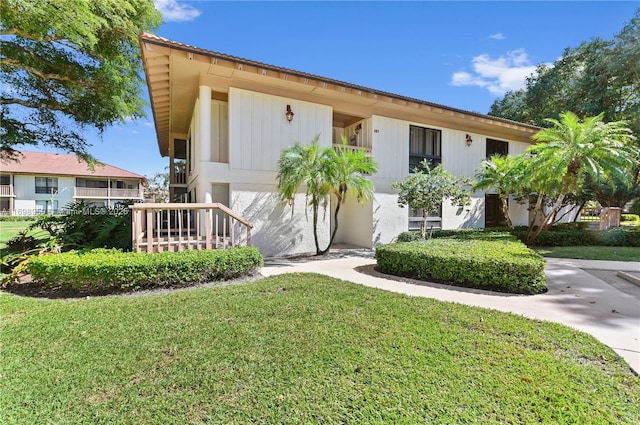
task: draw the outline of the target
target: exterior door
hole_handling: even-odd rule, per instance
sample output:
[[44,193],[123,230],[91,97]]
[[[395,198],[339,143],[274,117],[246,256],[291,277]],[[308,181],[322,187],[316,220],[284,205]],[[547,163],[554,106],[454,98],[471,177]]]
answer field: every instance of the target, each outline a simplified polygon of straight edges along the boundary
[[496,194],[485,194],[485,227],[497,227],[506,226],[507,224],[506,218],[503,213],[501,203],[500,197]]

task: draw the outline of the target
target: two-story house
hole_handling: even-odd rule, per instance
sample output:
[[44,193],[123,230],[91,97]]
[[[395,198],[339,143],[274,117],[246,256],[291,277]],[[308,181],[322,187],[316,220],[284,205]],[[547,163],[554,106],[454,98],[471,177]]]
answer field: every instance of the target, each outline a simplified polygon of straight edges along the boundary
[[73,155],[33,152],[22,152],[17,161],[9,161],[0,163],[0,213],[8,215],[31,215],[47,213],[57,213],[70,203],[82,201],[90,205],[109,206],[113,207],[117,202],[128,200],[143,201],[143,184],[145,180],[143,176],[109,165],[96,165],[93,169]]
[[[459,176],[472,177],[483,159],[494,153],[520,154],[532,143],[531,137],[539,128],[520,123],[445,106],[186,45],[150,34],[141,34],[140,45],[151,101],[160,154],[169,158],[171,198],[187,202],[222,203],[254,224],[251,241],[267,256],[315,251],[311,223],[304,210],[305,199],[301,192],[293,210],[279,200],[276,188],[278,160],[282,150],[298,142],[308,145],[317,134],[322,146],[336,146],[344,135],[354,148],[365,150],[379,163],[379,173],[370,177],[375,186],[375,198],[361,205],[352,196],[342,208],[337,242],[365,247],[392,241],[399,233],[415,227],[420,213],[397,206],[397,191],[390,186],[407,176],[415,164],[426,158]],[[443,203],[439,216],[432,218],[435,226],[447,229],[500,225],[503,219],[497,195],[479,192],[473,194],[471,206],[462,209]],[[511,201],[509,214],[515,225],[528,224],[528,206]],[[328,241],[332,214],[328,211],[318,229],[324,244]]]

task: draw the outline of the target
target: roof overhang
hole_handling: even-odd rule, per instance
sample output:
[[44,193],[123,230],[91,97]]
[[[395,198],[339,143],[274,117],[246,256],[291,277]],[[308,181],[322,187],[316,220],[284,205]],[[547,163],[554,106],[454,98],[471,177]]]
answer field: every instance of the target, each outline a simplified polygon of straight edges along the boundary
[[512,140],[531,142],[531,136],[541,129],[538,127],[407,97],[306,73],[235,57],[187,45],[143,32],[139,37],[144,69],[148,85],[160,153],[163,156],[169,156],[170,138],[183,138],[187,135],[199,85],[206,85],[212,88],[212,98],[224,99],[230,87],[257,91],[331,106],[338,116],[359,116],[363,118],[378,115],[472,132],[476,132]]

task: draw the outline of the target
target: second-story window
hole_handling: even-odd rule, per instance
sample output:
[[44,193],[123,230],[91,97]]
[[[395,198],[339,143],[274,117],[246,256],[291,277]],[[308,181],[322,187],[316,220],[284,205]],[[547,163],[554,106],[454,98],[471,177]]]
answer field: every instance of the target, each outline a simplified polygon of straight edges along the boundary
[[58,177],[35,177],[35,194],[54,194],[58,192]]
[[411,125],[410,128],[409,153],[409,172],[413,172],[413,168],[420,167],[421,161],[426,160],[431,167],[441,163],[441,131],[434,129],[416,126]]
[[486,158],[488,159],[494,155],[507,156],[509,152],[508,149],[508,142],[501,141],[492,139],[486,139]]

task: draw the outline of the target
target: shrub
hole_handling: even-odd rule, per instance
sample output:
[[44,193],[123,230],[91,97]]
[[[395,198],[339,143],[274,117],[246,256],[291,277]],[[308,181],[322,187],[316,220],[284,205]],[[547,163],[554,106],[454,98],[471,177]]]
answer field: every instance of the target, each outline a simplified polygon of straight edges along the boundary
[[621,214],[621,221],[626,222],[635,222],[640,221],[640,215],[634,214]]
[[[555,247],[574,246],[610,246],[633,247],[640,246],[640,233],[636,231],[619,228],[614,228],[607,230],[575,230],[566,229],[542,231],[536,239],[534,243],[535,246]],[[516,229],[513,233],[521,240],[525,239],[526,230]]]
[[68,249],[99,248],[114,248],[127,251],[131,250],[131,215],[128,202],[119,203],[115,207],[91,206],[83,202],[79,202],[68,205],[65,210],[67,214],[54,216],[50,215],[39,216],[31,228],[40,228],[49,232],[52,236],[57,237],[63,246]]
[[543,292],[546,288],[546,280],[544,272],[545,262],[540,255],[530,250],[526,246],[509,235],[502,239],[488,240],[477,238],[454,239],[445,238],[402,243],[396,243],[378,246],[375,254],[379,270],[386,273],[426,280],[433,280],[453,283],[461,286],[494,290],[513,293],[532,294]]
[[[473,229],[461,229],[439,230],[434,231],[432,235],[432,239],[447,238],[453,237],[457,239],[473,239],[494,240],[499,239],[516,240],[509,232],[507,228],[475,228]],[[419,231],[406,231],[397,236],[397,242],[408,242],[424,240]]]
[[28,221],[34,221],[40,216],[26,215],[0,215],[0,222],[9,222]]
[[223,250],[189,250],[181,252],[144,253],[123,252],[113,249],[98,249],[82,251],[72,251],[62,254],[33,257],[29,263],[29,270],[35,282],[44,287],[59,287],[65,290],[109,291],[116,289],[131,289],[178,286],[235,278],[252,273],[263,264],[263,259],[256,247],[239,247]]

